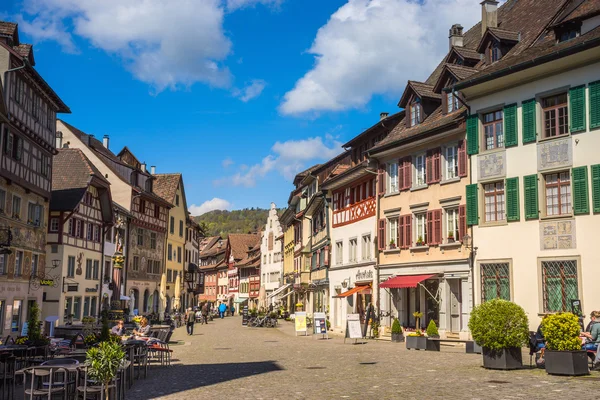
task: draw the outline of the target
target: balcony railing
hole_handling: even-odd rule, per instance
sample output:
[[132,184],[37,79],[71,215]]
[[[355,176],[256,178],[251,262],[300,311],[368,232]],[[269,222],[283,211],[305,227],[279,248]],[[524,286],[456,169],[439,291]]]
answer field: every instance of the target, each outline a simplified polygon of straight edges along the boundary
[[372,197],[354,204],[343,209],[334,211],[333,216],[333,228],[338,227],[353,223],[370,217],[374,216],[376,212],[376,202],[374,197]]

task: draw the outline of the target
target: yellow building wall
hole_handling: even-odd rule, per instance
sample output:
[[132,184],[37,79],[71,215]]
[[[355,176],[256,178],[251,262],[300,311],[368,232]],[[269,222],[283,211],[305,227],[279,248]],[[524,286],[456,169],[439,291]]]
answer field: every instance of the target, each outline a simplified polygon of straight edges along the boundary
[[[175,271],[177,271],[177,275],[181,275],[181,282],[183,285],[183,272],[185,268],[185,242],[186,220],[185,200],[180,185],[177,190],[176,194],[179,198],[179,204],[174,200],[174,207],[170,209],[167,228],[167,236],[165,250],[165,268],[164,273],[171,269],[173,278],[171,282],[167,282],[167,287],[166,294],[172,299],[175,294]],[[174,227],[173,234],[171,231],[171,218],[174,218]],[[178,248],[181,248],[181,257],[178,262]],[[169,260],[169,245],[171,245],[171,260]],[[171,309],[174,303],[171,300]],[[184,292],[183,287],[181,292]],[[180,225],[182,228],[180,232]]]

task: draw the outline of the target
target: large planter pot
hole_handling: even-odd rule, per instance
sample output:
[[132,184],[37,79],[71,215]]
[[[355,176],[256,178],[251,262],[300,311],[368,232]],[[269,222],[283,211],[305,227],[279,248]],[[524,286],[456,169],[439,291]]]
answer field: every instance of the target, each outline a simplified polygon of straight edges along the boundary
[[393,333],[391,334],[392,340],[392,342],[403,342],[405,341],[405,337],[404,337],[403,333]]
[[513,370],[522,368],[522,353],[521,348],[513,348],[498,350],[493,350],[483,347],[482,350],[484,368],[502,370]]
[[581,351],[553,351],[547,350],[544,352],[545,362],[545,366],[547,374],[556,375],[579,376],[589,374],[587,353],[585,350]]
[[424,336],[406,336],[405,341],[406,339],[406,347],[409,351],[411,349],[422,350],[426,350],[427,348],[427,338]]
[[476,342],[472,341],[467,341],[466,344],[466,353],[469,354],[482,354],[482,348]]

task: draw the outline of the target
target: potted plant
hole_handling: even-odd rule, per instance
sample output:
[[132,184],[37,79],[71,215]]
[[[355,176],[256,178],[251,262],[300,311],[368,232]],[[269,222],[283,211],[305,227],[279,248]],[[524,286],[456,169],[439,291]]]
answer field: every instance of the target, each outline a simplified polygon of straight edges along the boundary
[[404,337],[402,328],[398,318],[394,318],[394,321],[393,321],[391,330],[392,342],[404,342],[405,338]]
[[86,365],[88,369],[88,376],[90,380],[102,385],[105,393],[105,398],[109,399],[109,387],[112,381],[114,380],[119,368],[125,358],[125,352],[122,350],[121,345],[111,341],[100,342],[99,345],[88,350],[86,354]]
[[432,338],[439,338],[439,332],[434,320],[430,320],[430,321],[426,330],[426,333],[427,337]]
[[528,342],[528,319],[522,307],[509,301],[499,299],[495,299],[483,303],[472,310],[468,326],[474,341],[482,347],[483,363],[485,368],[506,370],[522,368],[522,346]]
[[371,331],[372,333],[372,337],[376,339],[377,338],[379,337],[379,329],[380,325],[378,321],[374,318],[370,320]]
[[455,241],[454,237],[454,233],[451,231],[449,231],[447,237],[448,243],[454,243]]
[[389,243],[389,248],[391,249],[395,249],[396,247],[394,239],[391,239]]
[[422,236],[418,236],[418,238],[416,244],[418,246],[424,246],[425,244],[423,240],[423,237]]
[[581,341],[579,337],[580,331],[579,319],[575,314],[569,313],[559,313],[557,314],[549,315],[542,321],[542,332],[546,341],[546,348],[544,353],[545,361],[545,367],[548,374],[557,375],[580,376],[589,374],[587,352],[581,348]]
[[415,326],[417,330],[420,330],[420,320],[423,316],[423,313],[418,311],[415,311],[413,314],[414,319],[415,317]]

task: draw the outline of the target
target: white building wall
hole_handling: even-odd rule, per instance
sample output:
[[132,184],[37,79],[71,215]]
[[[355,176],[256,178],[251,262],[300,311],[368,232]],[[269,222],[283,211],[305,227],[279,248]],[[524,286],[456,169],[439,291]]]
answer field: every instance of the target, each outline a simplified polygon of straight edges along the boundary
[[[278,219],[277,210],[275,203],[271,203],[268,217],[263,234],[261,245],[261,283],[265,288],[267,295],[281,286],[283,271],[283,254],[281,241],[275,239],[283,234],[281,226]],[[269,251],[269,236],[272,234],[273,240],[273,247]]]

